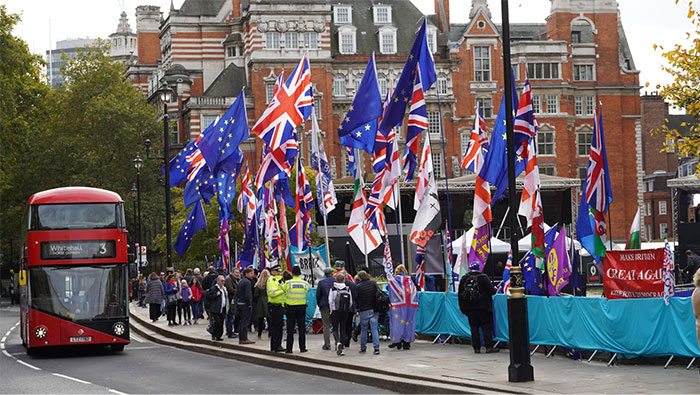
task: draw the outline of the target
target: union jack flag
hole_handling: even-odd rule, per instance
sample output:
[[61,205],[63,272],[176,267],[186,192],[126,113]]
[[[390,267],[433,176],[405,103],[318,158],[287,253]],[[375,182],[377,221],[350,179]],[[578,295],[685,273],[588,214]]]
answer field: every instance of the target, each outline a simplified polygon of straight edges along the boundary
[[461,165],[462,168],[467,169],[478,174],[483,164],[484,156],[486,150],[482,144],[483,140],[487,146],[488,144],[488,138],[482,109],[477,101],[477,104],[474,124],[467,150],[464,155]]
[[415,272],[416,278],[418,285],[421,289],[425,289],[425,272],[424,268],[425,258],[425,248],[417,245],[416,250],[416,254],[415,258],[416,262],[416,268]]
[[237,208],[239,212],[246,215],[246,223],[251,222],[255,214],[256,202],[256,198],[252,188],[251,182],[251,178],[249,170],[248,164],[246,164],[246,170],[241,183],[241,191],[238,197],[237,204]]
[[674,258],[672,253],[667,239],[665,239],[664,253],[663,270],[663,275],[662,277],[664,285],[664,302],[668,306],[670,297],[674,296],[675,292],[674,290],[675,286],[674,267]]
[[393,263],[391,255],[391,253],[389,245],[388,238],[384,240],[385,245],[383,257],[383,264],[387,278],[388,279],[392,278],[393,276]]
[[522,92],[513,127],[514,131],[514,145],[517,155],[523,156],[525,151],[527,150],[528,141],[533,139],[537,131],[537,123],[534,114],[531,93],[531,86],[529,80],[527,78]]
[[406,275],[398,275],[389,280],[388,285],[392,292],[390,297],[398,299],[397,301],[392,300],[392,311],[404,307],[409,307],[418,308],[418,295],[416,287],[411,278]]
[[413,92],[407,126],[406,133],[406,145],[404,154],[402,159],[406,182],[412,180],[415,169],[417,165],[417,159],[420,133],[429,127],[422,85],[418,69],[416,69],[415,76],[415,81],[413,87]]
[[602,121],[602,117],[597,108],[594,112],[594,131],[590,149],[589,162],[587,170],[586,180],[584,185],[585,195],[585,202],[593,213],[594,219],[594,232],[595,256],[605,256],[606,250],[605,244],[607,240],[606,234],[607,228],[604,215],[607,212],[609,204],[613,201],[608,169]]
[[433,167],[431,151],[429,134],[426,134],[424,144],[423,150],[421,154],[421,159],[416,186],[416,194],[414,198],[414,210],[418,210],[429,181],[430,174],[433,173]]
[[498,288],[498,293],[509,294],[510,286],[511,283],[510,278],[510,274],[512,267],[512,251],[509,251],[508,259],[507,260],[502,277],[502,286]]
[[291,173],[292,161],[297,155],[298,151],[298,144],[295,138],[283,142],[281,147],[276,150],[271,151],[266,147],[262,161],[255,178],[255,185],[258,190],[266,183],[283,173],[288,177]]
[[[385,167],[388,147],[394,137],[395,133],[392,127],[388,132],[378,131],[374,147],[373,169],[378,172]],[[391,97],[391,89],[389,88],[383,104],[382,115],[378,118],[377,122],[380,123],[386,110]]]
[[285,83],[280,86],[268,107],[252,129],[267,145],[272,153],[282,147],[283,143],[294,138],[294,129],[309,117],[312,111],[313,96],[308,59],[304,56],[294,70]]
[[365,217],[369,228],[378,230],[381,236],[386,235],[386,221],[383,213],[382,180],[384,174],[387,170],[383,169],[378,173],[376,175],[370,193],[365,210]]

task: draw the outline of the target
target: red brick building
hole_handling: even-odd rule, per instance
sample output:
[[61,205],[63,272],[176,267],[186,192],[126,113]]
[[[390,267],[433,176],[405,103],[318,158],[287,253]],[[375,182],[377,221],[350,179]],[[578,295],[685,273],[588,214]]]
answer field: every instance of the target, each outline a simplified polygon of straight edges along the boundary
[[[138,60],[130,62],[129,77],[149,95],[164,81],[176,90],[179,98],[168,106],[171,117],[177,119],[172,140],[181,144],[193,138],[229,106],[241,89],[245,89],[250,125],[264,112],[275,80],[282,70],[290,73],[304,52],[308,52],[318,116],[332,172],[339,178],[347,176],[346,159],[335,132],[352,99],[370,54],[375,53],[381,90],[395,86],[423,14],[408,0],[359,0],[344,2],[316,0],[283,1],[279,0],[186,0],[179,10],[172,9],[161,21],[156,6],[137,7]],[[552,0],[550,16],[543,15],[543,24],[511,24],[512,61],[519,89],[529,74],[540,129],[538,137],[540,171],[547,175],[579,179],[585,176],[592,131],[594,105],[602,102],[609,165],[614,197],[611,212],[613,238],[624,239],[642,198],[642,148],[640,123],[639,72],[635,69],[615,0]],[[472,0],[468,24],[450,24],[449,0],[435,0],[436,14],[428,17],[428,43],[435,59],[438,81],[426,95],[434,162],[438,178],[462,176],[459,164],[472,126],[475,103],[480,101],[491,129],[503,92],[502,43],[499,24],[492,20],[486,0]],[[243,151],[258,151],[247,159],[257,165],[261,145],[252,138]],[[302,154],[308,159],[307,135],[311,125],[308,121],[301,136]],[[440,112],[445,133],[447,158],[443,157],[439,129]],[[575,195],[571,202],[574,219],[578,203]],[[364,166],[369,171],[369,159]]]

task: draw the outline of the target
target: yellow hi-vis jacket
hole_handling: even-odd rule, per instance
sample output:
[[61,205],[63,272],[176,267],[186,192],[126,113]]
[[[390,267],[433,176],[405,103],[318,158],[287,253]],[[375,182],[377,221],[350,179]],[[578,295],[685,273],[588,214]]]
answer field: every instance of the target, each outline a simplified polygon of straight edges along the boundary
[[271,276],[267,283],[267,287],[268,303],[278,304],[283,305],[285,302],[285,295],[280,282],[282,278],[281,276]]
[[284,292],[286,296],[286,304],[291,306],[298,305],[306,305],[306,301],[309,284],[306,281],[302,280],[300,276],[294,276],[293,279],[286,281],[282,287]]

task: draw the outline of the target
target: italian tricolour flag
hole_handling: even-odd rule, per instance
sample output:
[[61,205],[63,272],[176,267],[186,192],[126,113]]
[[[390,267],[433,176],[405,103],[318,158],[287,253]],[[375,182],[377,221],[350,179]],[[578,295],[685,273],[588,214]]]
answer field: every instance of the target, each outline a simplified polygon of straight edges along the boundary
[[640,232],[641,223],[640,216],[640,211],[639,206],[632,224],[626,245],[626,249],[628,250],[641,249]]

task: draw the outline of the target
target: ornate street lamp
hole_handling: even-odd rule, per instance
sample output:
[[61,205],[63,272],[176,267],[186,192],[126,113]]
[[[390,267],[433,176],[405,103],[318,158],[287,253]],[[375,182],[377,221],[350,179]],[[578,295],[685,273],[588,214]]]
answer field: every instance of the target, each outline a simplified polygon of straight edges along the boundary
[[141,218],[141,212],[140,189],[140,171],[143,161],[138,153],[133,161],[136,169],[136,183],[135,187],[136,191],[137,210],[138,216],[137,235],[139,247],[136,255],[137,259],[137,274],[140,273],[140,266],[142,261],[141,252],[142,235]]

